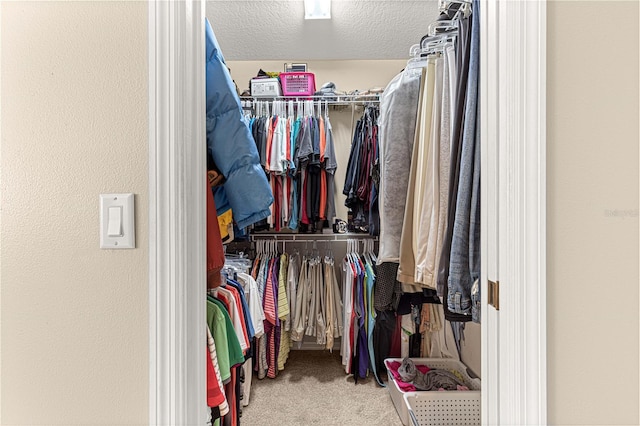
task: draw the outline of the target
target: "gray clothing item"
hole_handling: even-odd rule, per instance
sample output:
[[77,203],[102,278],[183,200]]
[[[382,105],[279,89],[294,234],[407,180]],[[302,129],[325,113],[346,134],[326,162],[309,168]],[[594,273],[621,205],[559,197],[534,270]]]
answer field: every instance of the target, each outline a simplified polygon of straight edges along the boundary
[[301,122],[301,127],[300,131],[301,135],[300,142],[296,155],[296,159],[304,163],[313,152],[312,129],[308,118],[304,118]]
[[426,267],[425,274],[431,277],[432,287],[437,286],[436,280],[438,268],[442,252],[442,248],[446,230],[447,223],[450,169],[451,157],[450,159],[453,113],[452,100],[455,95],[455,59],[454,45],[445,46],[443,68],[444,81],[441,114],[439,168],[438,176],[439,178],[438,226],[436,238],[436,247],[435,262],[432,269]]
[[[466,48],[470,40],[470,24],[469,19],[462,19],[459,23],[459,34],[456,49],[458,63],[456,80],[457,84],[452,128],[450,158],[451,162],[450,169],[447,223],[445,235],[443,241],[437,276],[437,292],[439,296],[444,298],[448,290],[448,283],[451,248],[453,233],[459,177],[459,171],[462,137],[465,114],[465,103],[470,51]],[[470,319],[463,315],[452,314],[444,303],[445,317],[451,321],[466,321]]]
[[308,268],[307,261],[304,257],[300,270],[298,282],[295,313],[291,330],[291,340],[299,342],[303,340],[307,318],[309,302],[308,299],[309,296],[308,291],[308,275],[307,277]]
[[400,242],[403,225],[413,146],[414,142],[420,83],[420,69],[416,70],[406,70],[396,76],[386,87],[380,102],[380,114],[378,120],[378,131],[380,174],[379,206],[380,226],[378,264],[385,262],[399,262],[400,256]]
[[[471,242],[471,217],[474,179],[477,181],[479,191],[479,170],[475,171],[476,162],[475,155],[481,153],[475,148],[479,142],[477,125],[478,105],[479,52],[479,22],[478,1],[475,0],[472,19],[469,71],[465,111],[465,119],[462,140],[460,163],[460,172],[454,224],[451,248],[447,298],[448,308],[451,312],[467,315],[472,315],[471,290],[473,281],[470,260],[479,261],[479,239]],[[472,272],[475,276],[479,276],[479,269]],[[479,234],[477,225],[473,232]],[[476,192],[476,202],[480,198]],[[471,250],[475,252],[470,256]]]
[[458,390],[459,385],[466,387],[465,383],[452,373],[446,370],[440,369],[431,369],[426,374],[418,370],[413,361],[409,358],[404,358],[401,365],[398,369],[398,373],[403,382],[413,384],[417,390],[428,391],[437,391],[441,389],[452,391]]
[[264,379],[266,376],[268,368],[267,355],[267,337],[264,333],[258,340],[257,344],[258,346],[258,353],[259,353],[257,370],[259,379]]
[[297,281],[299,277],[298,269],[299,271],[298,261],[299,255],[297,253],[290,255],[287,273],[287,283],[286,290],[290,313],[286,317],[284,328],[284,331],[290,331],[295,325],[296,306],[297,298]]
[[336,215],[335,200],[335,173],[337,169],[337,162],[332,128],[328,115],[325,119],[325,133],[326,137],[325,160],[326,179],[327,189],[327,205],[326,218],[329,222],[331,224]]

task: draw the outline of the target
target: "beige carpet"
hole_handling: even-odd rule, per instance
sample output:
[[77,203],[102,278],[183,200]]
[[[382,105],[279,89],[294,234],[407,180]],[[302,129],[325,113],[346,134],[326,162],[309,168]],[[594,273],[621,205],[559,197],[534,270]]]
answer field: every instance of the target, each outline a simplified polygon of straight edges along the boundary
[[315,425],[402,426],[387,389],[379,387],[371,376],[354,384],[353,377],[345,375],[339,355],[335,350],[333,354],[323,351],[292,351],[284,371],[281,371],[277,378],[259,380],[253,376],[249,406],[243,408],[240,426],[298,426]]

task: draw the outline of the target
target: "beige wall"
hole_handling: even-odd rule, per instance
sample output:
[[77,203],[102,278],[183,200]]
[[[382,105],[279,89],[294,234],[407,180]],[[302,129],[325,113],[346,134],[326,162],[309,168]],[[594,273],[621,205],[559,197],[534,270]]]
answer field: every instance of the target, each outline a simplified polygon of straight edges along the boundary
[[[317,60],[312,61],[306,60],[292,60],[287,62],[308,63],[308,71],[315,74],[316,89],[319,89],[324,83],[331,81],[335,83],[337,91],[367,90],[374,87],[380,87],[384,88],[391,79],[406,66],[407,60],[327,60],[323,61]],[[241,91],[249,88],[249,80],[257,75],[260,69],[269,72],[284,72],[284,61],[251,60],[253,61],[227,61],[227,64],[238,87]]]
[[575,2],[551,2],[548,6],[548,87],[547,91],[548,155],[548,415],[550,424],[610,425],[617,424],[638,425],[639,335],[638,215],[639,71],[639,13],[638,2],[579,1]]
[[[2,425],[66,424],[146,424],[148,417],[148,148],[147,2],[23,2],[1,2],[1,174],[2,207],[1,257]],[[99,250],[99,193],[132,192],[136,194],[137,249],[131,250]]]

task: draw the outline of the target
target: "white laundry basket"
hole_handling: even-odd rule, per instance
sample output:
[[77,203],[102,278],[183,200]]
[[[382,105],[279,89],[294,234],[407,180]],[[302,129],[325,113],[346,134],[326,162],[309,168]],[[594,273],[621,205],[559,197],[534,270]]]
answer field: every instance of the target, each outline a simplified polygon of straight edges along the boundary
[[389,378],[388,387],[391,397],[403,425],[408,426],[436,426],[480,425],[480,380],[471,378],[467,373],[466,368],[460,361],[452,359],[426,358],[411,358],[416,365],[426,365],[432,369],[456,370],[460,372],[469,391],[427,391],[403,392],[398,386],[390,371],[388,362],[395,361],[402,362],[401,358],[391,358],[385,360]]

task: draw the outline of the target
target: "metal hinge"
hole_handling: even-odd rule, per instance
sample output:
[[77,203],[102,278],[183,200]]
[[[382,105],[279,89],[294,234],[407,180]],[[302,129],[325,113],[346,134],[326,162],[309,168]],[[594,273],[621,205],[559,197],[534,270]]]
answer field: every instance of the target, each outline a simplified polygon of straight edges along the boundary
[[499,281],[494,281],[488,280],[488,304],[492,306],[497,310],[499,310]]

